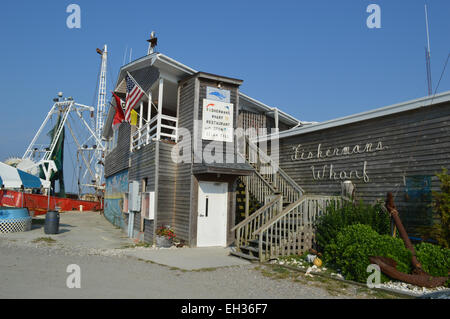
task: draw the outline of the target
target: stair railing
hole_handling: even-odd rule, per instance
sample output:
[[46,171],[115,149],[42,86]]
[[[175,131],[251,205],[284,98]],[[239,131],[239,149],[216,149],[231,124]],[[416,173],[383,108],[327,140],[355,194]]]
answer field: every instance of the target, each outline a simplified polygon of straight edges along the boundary
[[255,197],[257,201],[261,203],[265,203],[265,199],[268,195],[272,195],[277,192],[275,188],[269,183],[255,170],[251,175],[247,176],[242,176],[241,178],[242,182],[247,185],[249,192]]
[[274,218],[283,211],[283,199],[281,195],[278,195],[265,205],[241,222],[232,228],[231,231],[235,231],[236,245],[237,249],[240,250],[240,247],[248,244],[250,240],[255,239],[256,235],[254,235],[255,230],[260,228]]
[[278,192],[283,195],[283,200],[286,202],[292,203],[298,200],[303,193],[304,195],[304,190],[291,178],[281,169],[277,163],[247,137],[245,137],[245,158],[255,169],[262,178]]
[[338,205],[340,201],[340,197],[330,196],[319,196],[309,195],[307,196],[302,196],[295,202],[286,207],[282,213],[278,215],[268,223],[255,230],[251,236],[259,238],[259,257],[261,262],[272,258],[276,258],[280,256],[285,256],[302,253],[311,248],[314,235],[314,223],[318,217],[325,213],[327,206],[332,205]]

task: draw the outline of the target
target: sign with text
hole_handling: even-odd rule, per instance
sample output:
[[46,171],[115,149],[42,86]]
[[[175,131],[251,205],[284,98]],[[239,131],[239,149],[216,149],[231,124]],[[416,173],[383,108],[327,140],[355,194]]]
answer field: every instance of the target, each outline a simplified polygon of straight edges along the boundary
[[209,140],[229,142],[233,142],[233,103],[226,103],[208,99],[204,99],[203,102],[202,131],[202,140]]

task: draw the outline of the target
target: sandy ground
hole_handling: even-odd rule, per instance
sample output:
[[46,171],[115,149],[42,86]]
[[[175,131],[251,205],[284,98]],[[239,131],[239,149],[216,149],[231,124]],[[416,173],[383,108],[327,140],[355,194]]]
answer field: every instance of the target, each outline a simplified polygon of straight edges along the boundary
[[[43,233],[42,224],[35,226],[31,232],[0,235],[0,298],[183,298],[211,298],[215,299],[228,298],[249,298],[253,299],[270,298],[384,298],[388,296],[363,288],[317,278],[306,278],[302,274],[288,271],[273,265],[252,264],[237,258],[224,255],[224,249],[214,250],[192,250],[194,257],[186,261],[188,267],[176,267],[184,265],[182,256],[192,255],[187,248],[168,250],[158,250],[142,247],[133,247],[133,242],[120,230],[111,225],[99,213],[70,213],[61,215],[61,234],[48,236]],[[67,267],[72,264],[79,265],[81,273],[81,288],[68,288],[66,282],[71,274],[67,272]],[[41,239],[50,237],[54,240]]]

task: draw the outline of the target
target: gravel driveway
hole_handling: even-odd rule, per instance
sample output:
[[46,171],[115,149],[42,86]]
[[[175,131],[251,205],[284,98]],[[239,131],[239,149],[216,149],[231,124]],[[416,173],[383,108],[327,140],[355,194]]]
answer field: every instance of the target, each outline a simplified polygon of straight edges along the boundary
[[[42,230],[42,223],[35,225],[30,232],[0,235],[0,298],[177,298],[186,299],[211,298],[215,299],[312,298],[382,298],[387,296],[363,287],[348,285],[332,280],[325,280],[319,277],[310,278],[301,273],[289,271],[277,265],[250,264],[232,257],[225,256],[222,251],[216,252],[204,250],[155,251],[145,247],[134,247],[133,243],[121,230],[114,227],[98,214],[64,213],[61,217],[61,233],[57,235],[45,236]],[[72,264],[79,265],[81,272],[81,288],[67,288],[66,281],[68,277],[67,266]],[[196,258],[203,260],[200,264],[205,268],[192,267]],[[192,265],[191,269],[178,266],[187,263]],[[185,254],[194,254],[195,258]]]
[[[75,250],[53,247],[46,244],[38,244],[34,247],[20,245],[2,239],[0,246],[0,298],[165,298],[188,298],[192,299],[201,298],[284,298],[373,298],[370,292],[362,292],[360,288],[351,287],[330,289],[330,284],[301,279],[298,274],[291,276],[273,270],[268,266],[260,266],[255,264],[197,271],[184,271],[143,261],[127,256],[111,256],[93,255],[88,251]],[[66,280],[69,275],[66,271],[68,264],[78,264],[81,269],[81,288],[67,289]]]

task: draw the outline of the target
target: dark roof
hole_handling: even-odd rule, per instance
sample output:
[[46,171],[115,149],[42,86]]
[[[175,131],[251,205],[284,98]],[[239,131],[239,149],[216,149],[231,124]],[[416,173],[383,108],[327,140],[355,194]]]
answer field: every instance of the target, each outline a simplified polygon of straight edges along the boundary
[[152,66],[149,66],[133,71],[130,72],[131,75],[145,92],[148,92],[153,84],[159,77],[160,73],[158,69]]
[[222,81],[236,85],[240,86],[243,82],[244,81],[239,79],[218,75],[214,74],[200,71],[183,79],[183,82],[193,77],[197,77],[201,78],[208,79],[215,81]]
[[[193,174],[216,173],[226,175],[237,175],[241,176],[245,175],[249,175],[253,173],[254,169],[250,164],[246,162],[240,163],[212,163],[208,164],[204,163],[193,164]],[[243,159],[239,154],[236,155]]]

